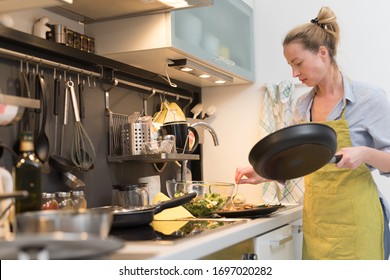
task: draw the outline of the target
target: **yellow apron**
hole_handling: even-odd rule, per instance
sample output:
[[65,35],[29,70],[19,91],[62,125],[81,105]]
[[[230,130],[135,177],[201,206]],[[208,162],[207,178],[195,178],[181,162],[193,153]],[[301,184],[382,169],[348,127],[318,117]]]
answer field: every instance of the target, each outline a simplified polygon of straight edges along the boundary
[[[384,259],[384,246],[383,239],[384,229],[383,214],[376,185],[370,171],[366,165],[362,164],[356,169],[337,168],[334,164],[325,164],[327,165],[313,173],[305,176],[305,187],[303,217],[303,259],[354,259]],[[352,146],[348,125],[343,112],[341,120],[324,122],[335,130],[337,134],[337,150]]]

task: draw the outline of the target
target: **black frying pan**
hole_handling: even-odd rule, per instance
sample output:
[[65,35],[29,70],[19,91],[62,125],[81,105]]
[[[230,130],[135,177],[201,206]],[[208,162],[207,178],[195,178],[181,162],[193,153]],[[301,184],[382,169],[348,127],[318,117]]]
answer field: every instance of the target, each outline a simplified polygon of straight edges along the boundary
[[306,123],[291,126],[281,129],[267,136],[258,142],[251,150],[249,156],[249,162],[257,173],[262,177],[273,180],[286,180],[301,177],[311,173],[319,169],[329,162],[338,162],[342,156],[335,156],[337,145],[337,136],[335,131],[330,127],[324,124],[314,123]]
[[165,201],[161,202],[156,205],[144,206],[127,208],[117,207],[113,207],[113,220],[112,227],[129,227],[147,225],[153,221],[154,215],[166,209],[175,207],[180,206],[190,201],[198,195],[194,192],[180,197]]

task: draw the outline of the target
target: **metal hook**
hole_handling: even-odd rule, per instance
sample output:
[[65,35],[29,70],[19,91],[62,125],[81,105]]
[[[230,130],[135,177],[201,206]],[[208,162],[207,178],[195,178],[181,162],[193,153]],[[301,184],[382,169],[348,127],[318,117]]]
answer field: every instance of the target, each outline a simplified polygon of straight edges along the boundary
[[90,79],[93,75],[91,72],[91,75],[87,77],[88,87],[91,88],[95,88],[96,86],[96,81],[93,81],[93,85],[91,87],[91,83]]
[[143,110],[145,115],[147,115],[147,101],[156,94],[156,92],[154,88],[151,89],[151,94],[143,100],[143,108],[144,106]]
[[114,87],[118,85],[118,80],[115,78],[112,79],[113,83],[109,88],[104,90],[106,92],[110,92]]

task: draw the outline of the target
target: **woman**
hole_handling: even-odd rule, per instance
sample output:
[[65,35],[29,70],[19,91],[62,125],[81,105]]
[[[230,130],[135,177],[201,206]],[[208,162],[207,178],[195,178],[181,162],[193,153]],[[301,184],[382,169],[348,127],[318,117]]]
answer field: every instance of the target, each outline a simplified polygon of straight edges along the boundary
[[[383,259],[388,257],[385,229],[388,233],[388,222],[384,208],[381,204],[377,187],[371,174],[371,169],[377,169],[383,174],[390,173],[390,105],[385,92],[375,86],[350,80],[347,76],[340,72],[336,61],[337,47],[339,40],[339,28],[333,11],[324,6],[311,22],[292,29],[287,35],[283,43],[285,59],[292,68],[293,76],[309,87],[313,87],[311,91],[298,99],[292,121],[293,125],[304,122],[321,122],[330,126],[337,132],[338,149],[337,154],[342,155],[342,159],[336,164],[329,164],[314,173],[305,176],[305,189],[303,215],[303,259]],[[268,181],[257,174],[252,167],[237,168],[235,179],[237,184],[248,183],[255,184]]]

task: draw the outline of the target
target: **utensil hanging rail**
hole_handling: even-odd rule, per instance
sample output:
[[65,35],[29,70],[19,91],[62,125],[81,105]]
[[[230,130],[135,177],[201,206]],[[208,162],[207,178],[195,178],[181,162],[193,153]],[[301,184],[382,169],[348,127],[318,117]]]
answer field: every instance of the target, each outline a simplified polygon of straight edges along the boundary
[[69,65],[60,63],[45,59],[33,56],[18,52],[2,48],[0,48],[0,53],[30,62],[34,62],[38,64],[42,64],[53,67],[58,69],[62,69],[68,71],[87,75],[92,77],[103,78],[103,73],[100,73],[83,69],[78,67],[76,67]]
[[116,79],[118,83],[126,85],[133,87],[136,87],[142,89],[147,90],[152,92],[149,96],[144,99],[144,113],[147,114],[147,100],[151,97],[155,95],[157,93],[174,97],[183,99],[188,100],[188,104],[182,109],[185,110],[193,101],[193,97],[181,95],[181,94],[174,93],[155,89],[155,88],[150,87],[131,82],[120,79]]

